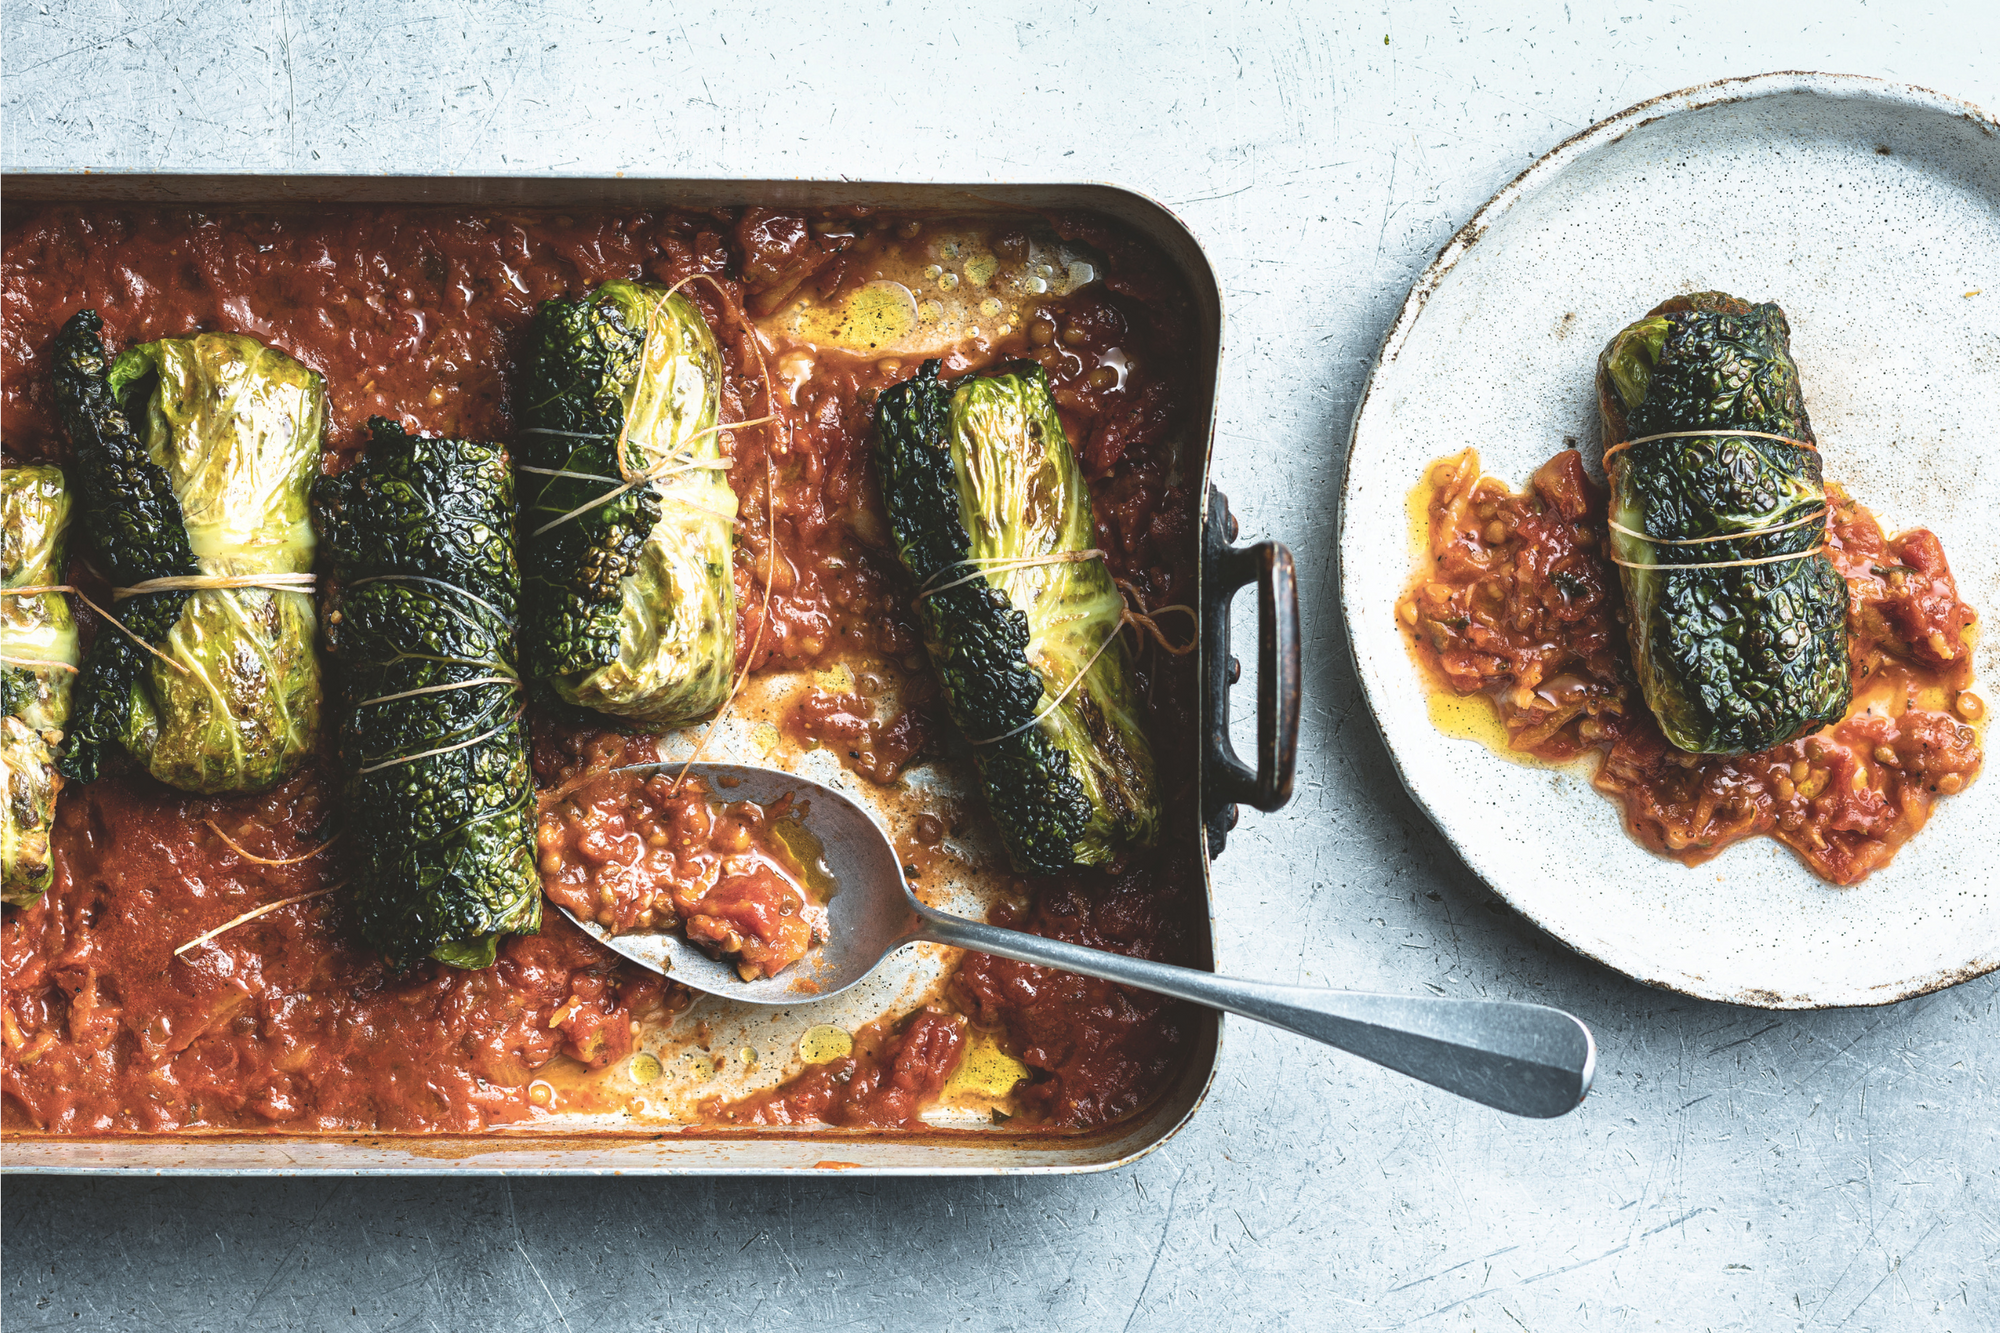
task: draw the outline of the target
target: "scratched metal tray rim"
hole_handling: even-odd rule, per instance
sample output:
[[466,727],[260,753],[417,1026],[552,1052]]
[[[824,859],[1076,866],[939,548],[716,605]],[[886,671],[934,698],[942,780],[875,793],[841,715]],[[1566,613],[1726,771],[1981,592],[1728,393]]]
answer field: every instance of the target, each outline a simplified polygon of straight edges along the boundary
[[[1089,1132],[1034,1135],[949,1129],[912,1133],[724,1131],[701,1127],[662,1126],[633,1129],[502,1128],[475,1134],[290,1135],[201,1131],[183,1134],[86,1137],[11,1132],[0,1139],[0,1172],[28,1174],[269,1175],[334,1174],[397,1175],[779,1175],[835,1170],[875,1175],[1069,1174],[1117,1169],[1145,1155],[1182,1128],[1202,1105],[1220,1064],[1221,1015],[1205,1014],[1190,1058],[1167,1089],[1126,1121]],[[473,177],[134,173],[6,174],[3,185],[9,202],[196,203],[246,207],[322,202],[575,208],[771,206],[807,208],[860,204],[937,214],[1031,213],[1063,209],[1090,210],[1127,225],[1162,252],[1186,282],[1193,298],[1206,382],[1190,419],[1190,455],[1199,454],[1204,482],[1210,465],[1223,324],[1220,288],[1202,248],[1182,221],[1163,205],[1134,191],[1102,183],[996,184],[655,178],[620,175],[554,177],[526,174]],[[1218,794],[1230,779],[1211,767],[1212,746],[1203,746],[1199,798],[1203,828],[1197,849],[1204,895],[1199,965],[1212,966],[1214,927],[1210,857],[1220,850],[1226,822]],[[1218,552],[1228,554],[1226,505],[1204,483],[1197,535],[1198,578],[1206,594]],[[1211,648],[1227,645],[1227,627],[1204,630],[1203,682],[1220,676]]]

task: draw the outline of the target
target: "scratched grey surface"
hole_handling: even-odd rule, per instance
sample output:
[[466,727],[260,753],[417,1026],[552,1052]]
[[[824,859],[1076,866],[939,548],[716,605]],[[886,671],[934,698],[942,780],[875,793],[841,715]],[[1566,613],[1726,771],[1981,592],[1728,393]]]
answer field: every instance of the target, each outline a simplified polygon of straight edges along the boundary
[[711,1329],[977,1327],[1547,1330],[1575,1328],[1980,1330],[2000,1326],[2000,1146],[1995,1140],[1996,980],[1873,1011],[1770,1015],[1651,992],[1575,958],[1499,907],[1401,794],[1357,695],[1334,605],[1330,506],[1347,420],[1373,350],[1414,275],[1476,205],[1556,141],[1642,97],[1723,76],[1794,67],[1880,74],[2000,107],[2000,10],[1986,4],[1553,3],[1298,7],[883,3],[659,7],[572,3],[1,3],[0,162],[12,170],[519,171],[1118,181],[1170,202],[1194,225],[1220,273],[1231,318],[1216,476],[1252,536],[1279,536],[1298,553],[1309,644],[1299,797],[1283,815],[1247,818],[1217,870],[1222,966],[1279,980],[1543,999],[1584,1016],[1603,1044],[1598,1088],[1581,1112],[1558,1123],[1517,1123],[1282,1035],[1233,1024],[1215,1094],[1191,1128],[1133,1169],[1054,1180],[575,1182],[9,1180],[4,1187],[4,1318],[7,1329]]

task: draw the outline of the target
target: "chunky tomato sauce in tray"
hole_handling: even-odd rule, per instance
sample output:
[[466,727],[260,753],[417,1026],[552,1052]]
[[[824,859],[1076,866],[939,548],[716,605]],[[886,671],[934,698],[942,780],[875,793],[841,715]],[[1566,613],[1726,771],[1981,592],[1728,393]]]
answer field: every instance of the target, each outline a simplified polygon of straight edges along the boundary
[[[1092,946],[1199,964],[1207,953],[1193,658],[1136,655],[1167,813],[1160,845],[1109,869],[1029,880],[1010,873],[934,692],[866,454],[873,398],[933,354],[951,375],[1017,357],[1041,364],[1091,484],[1099,548],[1152,605],[1193,602],[1206,390],[1190,295],[1175,267],[1136,234],[1095,215],[945,217],[871,210],[516,211],[340,204],[259,209],[67,204],[16,206],[5,219],[1,424],[10,461],[63,461],[46,356],[53,333],[78,308],[98,309],[110,349],[205,329],[249,333],[320,371],[330,391],[327,470],[338,471],[375,414],[424,431],[506,440],[511,374],[536,304],[613,278],[682,281],[715,330],[726,360],[722,421],[780,412],[793,429],[733,431],[730,478],[742,501],[734,568],[748,685],[706,741],[705,756],[789,768],[855,790],[890,824],[919,891],[940,905]],[[754,1011],[695,995],[615,957],[550,909],[538,935],[507,938],[491,969],[391,968],[349,943],[339,891],[340,862],[338,798],[326,755],[270,792],[236,799],[186,797],[127,767],[63,791],[55,831],[56,886],[34,907],[6,909],[0,961],[4,968],[4,1118],[9,1135],[472,1132],[503,1126],[563,1132],[766,1126],[1074,1132],[1111,1126],[1147,1106],[1190,1064],[1206,1017],[1157,997],[1009,961],[929,950],[826,1005]],[[589,777],[586,769],[692,755],[700,728],[656,738],[535,721],[536,784],[563,804],[543,814],[543,863],[586,909],[596,868],[633,859],[669,818],[637,778]],[[180,953],[181,946],[261,905],[298,900]],[[766,399],[746,318],[760,331],[773,391]],[[622,927],[663,902],[604,904]]]

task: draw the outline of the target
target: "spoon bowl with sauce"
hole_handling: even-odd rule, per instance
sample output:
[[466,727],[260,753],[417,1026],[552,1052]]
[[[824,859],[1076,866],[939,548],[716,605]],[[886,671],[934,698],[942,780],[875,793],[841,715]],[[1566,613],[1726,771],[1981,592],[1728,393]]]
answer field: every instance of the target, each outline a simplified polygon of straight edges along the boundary
[[[910,889],[890,837],[867,810],[833,788],[782,771],[720,763],[687,765],[687,776],[729,802],[796,811],[770,828],[825,899],[815,945],[796,963],[773,975],[745,979],[742,966],[710,956],[678,930],[624,933],[557,903],[578,926],[624,957],[695,989],[740,1002],[787,1006],[837,995],[862,981],[899,950],[922,942],[973,950],[1136,987],[1291,1030],[1488,1106],[1528,1117],[1557,1117],[1579,1106],[1594,1077],[1595,1041],[1581,1021],[1555,1008],[1520,1002],[1369,993],[1237,979],[1093,949],[949,915],[921,902]],[[684,765],[664,762],[617,770],[634,775],[678,774]]]

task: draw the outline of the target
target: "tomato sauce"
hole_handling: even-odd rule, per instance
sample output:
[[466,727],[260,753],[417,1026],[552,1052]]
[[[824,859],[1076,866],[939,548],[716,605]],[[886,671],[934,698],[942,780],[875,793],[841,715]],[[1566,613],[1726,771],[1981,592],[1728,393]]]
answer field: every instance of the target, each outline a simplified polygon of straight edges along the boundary
[[58,811],[57,883],[35,908],[7,911],[0,935],[5,967],[5,1060],[0,1075],[10,1119],[58,1132],[155,1132],[199,1128],[278,1128],[296,1131],[469,1131],[527,1119],[531,1073],[561,1054],[600,1068],[630,1054],[635,1021],[687,1003],[687,993],[618,960],[551,912],[540,936],[509,938],[493,968],[469,972],[432,965],[401,976],[343,942],[337,894],[295,902],[180,953],[178,947],[248,911],[324,888],[335,848],[291,865],[262,865],[241,854],[285,861],[322,843],[332,813],[319,771],[310,769],[262,796],[229,801],[175,796],[140,778],[66,788]]
[[732,1102],[705,1103],[702,1118],[719,1126],[793,1126],[820,1123],[859,1129],[919,1129],[922,1109],[937,1098],[964,1050],[966,1018],[937,1007],[926,1007],[900,1021],[871,1023],[855,1034],[853,1053],[815,1064],[776,1089]]
[[[826,938],[826,892],[787,840],[787,822],[799,824],[786,798],[768,809],[751,802],[724,802],[699,779],[680,780],[672,770],[645,775],[617,770],[657,759],[653,742],[604,733],[581,746],[583,766],[556,768],[557,784],[542,790],[537,834],[539,865],[545,892],[554,902],[617,933],[679,930],[711,956],[734,961],[744,981],[774,976]],[[541,748],[545,754],[571,737]]]
[[[506,438],[514,363],[537,303],[617,278],[683,282],[724,348],[723,421],[776,415],[774,423],[724,433],[738,499],[739,668],[756,673],[847,666],[854,687],[805,689],[782,727],[795,743],[824,745],[864,778],[883,784],[951,749],[866,455],[874,397],[916,365],[828,352],[792,377],[749,330],[803,295],[825,298],[856,282],[923,222],[850,208],[809,215],[764,210],[573,212],[334,206],[268,209],[32,206],[8,210],[0,266],[0,429],[10,457],[64,461],[47,361],[51,337],[77,308],[98,309],[109,349],[207,329],[250,333],[324,374],[331,398],[327,467],[361,447],[372,414],[424,431]],[[65,792],[55,834],[58,883],[36,908],[7,910],[0,945],[5,1124],[66,1132],[279,1128],[290,1132],[466,1130],[533,1119],[530,1074],[560,1056],[602,1066],[630,1051],[634,1021],[685,1005],[686,993],[622,962],[549,910],[541,936],[508,940],[494,969],[469,973],[427,964],[399,977],[345,943],[336,884],[338,849],[283,867],[243,860],[201,822],[211,817],[247,852],[280,860],[339,826],[329,767],[315,765],[267,795],[230,801],[188,799],[127,770]],[[948,375],[1023,356],[1042,363],[1092,484],[1098,547],[1150,606],[1193,602],[1195,496],[1176,451],[1189,432],[1191,304],[1165,260],[1114,226],[1088,216],[1055,216],[1048,225],[1099,253],[1101,281],[1043,301],[1009,333],[984,337],[947,360]],[[1089,984],[1076,1000],[1036,968],[970,957],[936,1013],[857,1046],[841,1097],[803,1092],[826,1074],[816,1065],[772,1102],[838,1125],[903,1126],[936,1094],[956,1048],[932,1029],[972,1021],[1006,1032],[1033,1073],[1020,1098],[1034,1121],[1089,1128],[1146,1104],[1188,1052],[1193,1028],[1180,1007]],[[1018,924],[1053,935],[1183,961],[1204,905],[1195,851],[1171,844],[1112,869],[1024,885]],[[1169,810],[1195,809],[1193,662],[1147,653],[1138,665]],[[588,738],[537,725],[537,780],[553,789]],[[254,908],[312,893],[183,954],[176,947]],[[604,794],[621,819],[663,803],[647,793]],[[660,902],[614,893],[614,918],[638,922]],[[1003,234],[995,249],[1026,247],[1026,234]]]
[[1974,610],[1960,600],[1936,535],[1922,528],[1887,538],[1872,513],[1831,483],[1828,554],[1847,582],[1854,701],[1843,721],[1755,755],[1691,755],[1671,745],[1659,729],[1628,667],[1623,592],[1608,553],[1604,495],[1571,449],[1545,463],[1524,495],[1482,474],[1473,451],[1436,463],[1420,489],[1427,524],[1428,566],[1397,606],[1419,659],[1440,689],[1486,699],[1505,729],[1507,748],[1551,762],[1598,754],[1594,785],[1621,806],[1626,827],[1647,848],[1694,866],[1743,838],[1770,835],[1789,847],[1814,874],[1835,885],[1852,886],[1883,865],[1925,825],[1938,799],[1958,793],[1980,770],[1985,702],[1971,689]]
[[783,732],[794,744],[806,749],[825,747],[833,751],[845,766],[879,784],[888,785],[918,755],[924,752],[936,738],[941,704],[932,678],[926,673],[913,674],[898,695],[900,707],[884,719],[874,700],[891,687],[886,666],[863,670],[854,690],[828,689],[816,684],[808,686],[784,717]]
[[[950,999],[978,1025],[1003,1030],[1014,1053],[1042,1076],[1016,1091],[1026,1119],[1085,1129],[1111,1123],[1141,1109],[1181,1066],[1200,1011],[1180,1001],[1049,968],[981,954],[969,954],[951,981]],[[1185,966],[1205,965],[1196,955],[1197,895],[1159,885],[1145,865],[1135,863],[1100,886],[1068,880],[1040,884],[1027,906],[993,913],[993,922],[1108,951],[1150,957]]]

